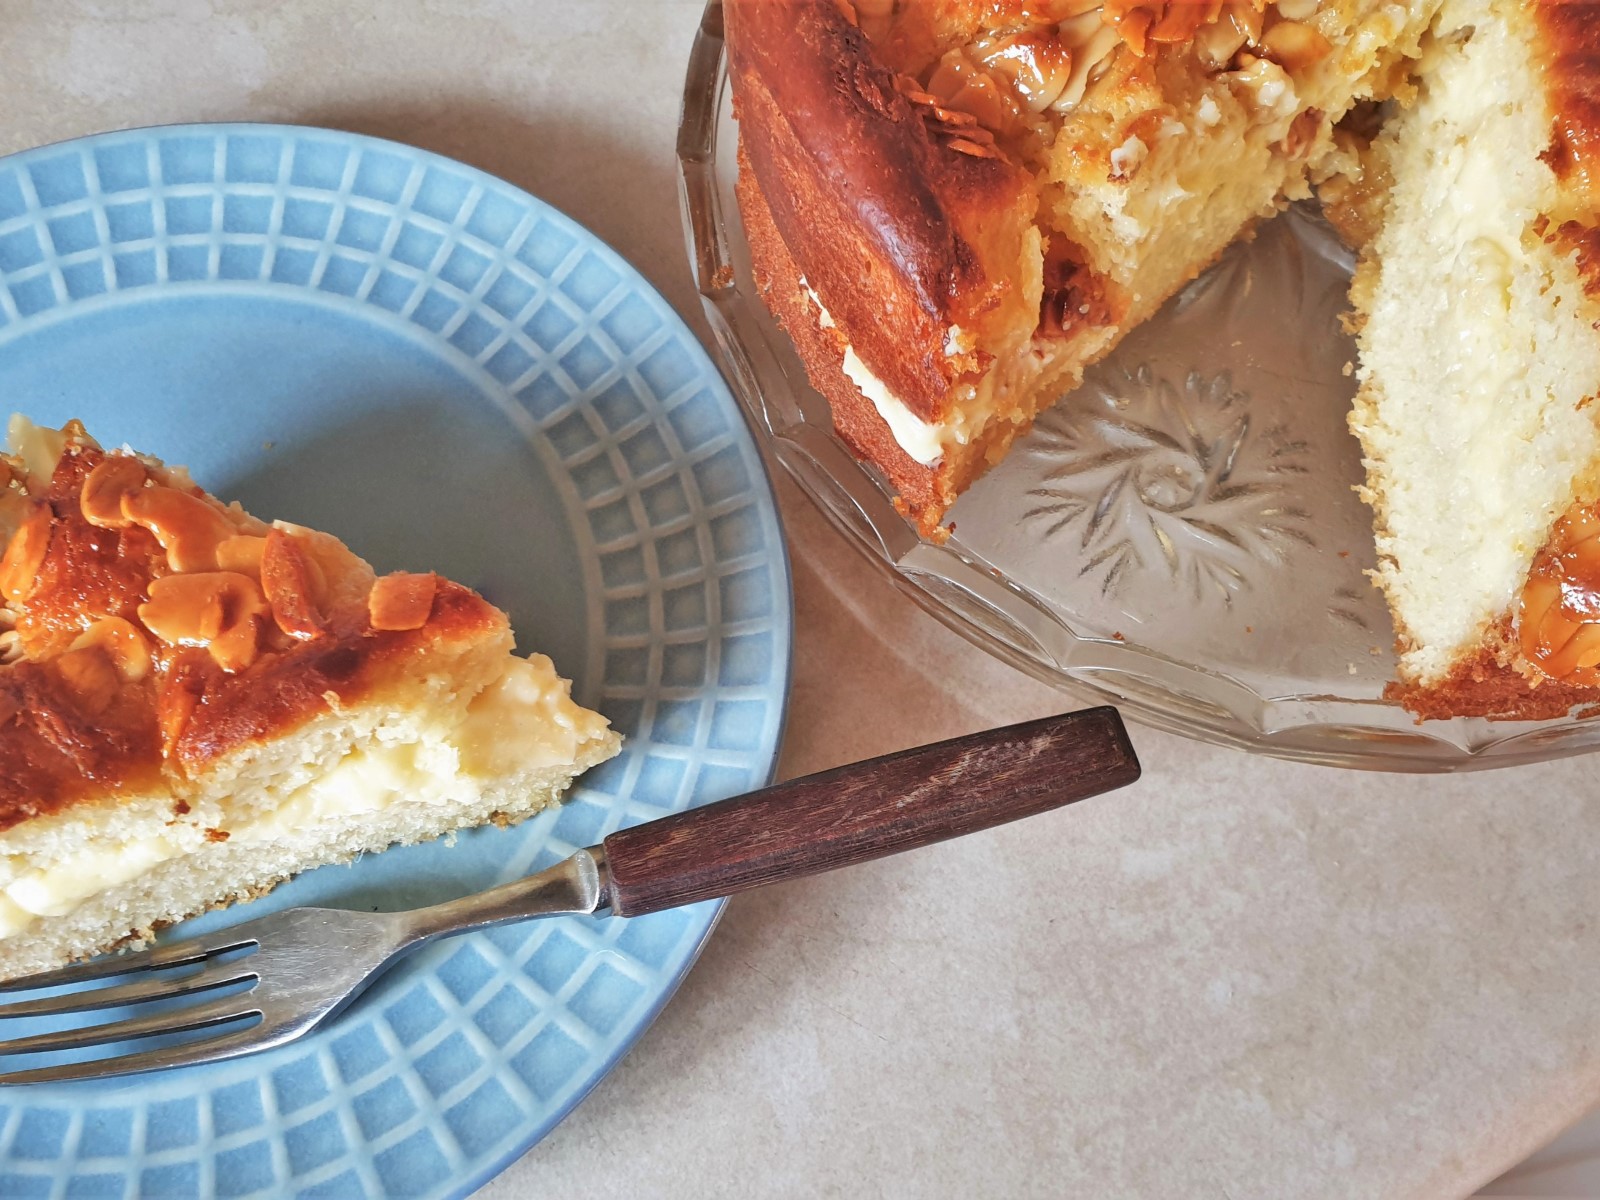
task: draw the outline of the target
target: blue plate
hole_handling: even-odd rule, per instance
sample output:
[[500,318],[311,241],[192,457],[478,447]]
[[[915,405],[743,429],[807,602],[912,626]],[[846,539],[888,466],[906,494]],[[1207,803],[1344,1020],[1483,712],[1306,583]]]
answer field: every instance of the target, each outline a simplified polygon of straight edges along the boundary
[[[252,908],[314,903],[400,907],[464,894],[547,866],[619,827],[765,784],[773,771],[786,695],[791,633],[789,577],[779,522],[763,467],[729,394],[687,328],[640,276],[589,232],[525,193],[468,167],[394,143],[315,129],[242,125],[169,128],[103,135],[0,159],[0,406],[52,424],[79,416],[105,444],[126,443],[190,467],[205,486],[258,512],[335,531],[380,568],[436,568],[483,591],[626,736],[623,754],[584,779],[564,806],[510,831],[488,829],[301,876]],[[442,943],[402,964],[328,1030],[293,1047],[229,1063],[102,1084],[34,1086],[0,1093],[0,1196],[454,1195],[474,1189],[545,1134],[616,1062],[665,1002],[709,934],[719,906],[705,904],[644,918],[530,922]]]

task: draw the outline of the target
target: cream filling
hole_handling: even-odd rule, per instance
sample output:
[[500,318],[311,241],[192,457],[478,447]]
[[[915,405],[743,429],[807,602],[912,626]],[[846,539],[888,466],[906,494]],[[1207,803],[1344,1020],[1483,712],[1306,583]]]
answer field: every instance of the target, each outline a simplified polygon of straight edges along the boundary
[[[1017,396],[1030,394],[1051,371],[1053,357],[1036,345],[1019,354],[1003,357],[975,383],[959,386],[948,419],[938,423],[923,422],[863,361],[847,341],[843,351],[843,372],[882,417],[898,445],[918,464],[931,467],[937,465],[950,445],[968,445],[985,431],[998,412],[1015,407]],[[974,341],[972,333],[953,325],[947,333],[945,349],[948,356],[969,352]],[[814,290],[802,279],[801,283],[818,312],[818,322],[823,329],[836,328],[836,323]],[[1034,408],[1030,405],[1025,409],[1031,417]]]
[[[474,799],[484,784],[515,773],[572,764],[583,747],[605,734],[605,720],[575,704],[548,657],[535,654],[526,660],[511,660],[505,673],[472,701],[462,722],[427,740],[375,745],[355,750],[321,776],[291,792],[268,812],[223,825],[230,842],[261,843],[304,838],[320,825],[379,812],[399,803],[440,804]],[[181,834],[161,835],[77,851],[70,859],[26,869],[0,890],[0,938],[28,930],[39,918],[68,916],[93,897],[131,882],[165,862],[199,849],[191,830],[187,846]]]
[[[897,444],[915,461],[924,466],[933,466],[943,457],[945,440],[952,430],[948,423],[932,424],[924,421],[913,412],[862,361],[850,343],[844,345],[843,368],[846,375],[872,404],[889,428]],[[819,323],[823,329],[835,328],[835,322],[815,291],[801,281],[818,312]]]

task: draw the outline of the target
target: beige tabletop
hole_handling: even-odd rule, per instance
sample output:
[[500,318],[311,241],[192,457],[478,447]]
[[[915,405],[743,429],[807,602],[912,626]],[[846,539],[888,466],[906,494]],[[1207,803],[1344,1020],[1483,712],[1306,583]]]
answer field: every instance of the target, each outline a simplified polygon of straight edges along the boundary
[[[1138,787],[1010,828],[733,901],[699,965],[641,1044],[557,1131],[485,1190],[485,1196],[714,1195],[1437,1197],[1469,1193],[1555,1134],[1600,1097],[1600,803],[1591,759],[1460,778],[1407,778],[1294,766],[1135,729],[1146,775]],[[701,0],[139,0],[0,0],[0,152],[111,128],[167,122],[254,119],[325,125],[402,139],[495,172],[575,215],[637,265],[704,335],[680,239],[672,149],[681,79]],[[924,618],[831,532],[795,488],[779,481],[794,559],[797,627],[793,702],[782,770],[788,775],[1071,705]]]

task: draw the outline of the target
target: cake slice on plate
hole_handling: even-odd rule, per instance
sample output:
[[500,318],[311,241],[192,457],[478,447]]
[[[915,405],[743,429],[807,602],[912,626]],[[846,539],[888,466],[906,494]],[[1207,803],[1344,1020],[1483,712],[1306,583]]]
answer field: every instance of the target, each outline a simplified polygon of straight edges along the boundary
[[1376,575],[1390,602],[1402,650],[1398,695],[1419,715],[1559,716],[1600,694],[1600,409],[1600,160],[1600,19],[1591,5],[1497,0],[1446,0],[1417,68],[1418,96],[1389,119],[1365,160],[1367,243],[1351,294],[1358,316],[1361,390],[1351,422],[1365,449],[1380,565]]
[[259,894],[300,870],[494,821],[519,820],[556,801],[579,773],[617,753],[621,742],[602,717],[575,704],[548,657],[515,658],[507,617],[473,591],[432,574],[381,575],[333,537],[294,525],[264,523],[203,493],[182,471],[129,451],[103,451],[76,422],[59,432],[12,420],[11,451],[0,462],[0,978],[29,973],[149,935],[158,926]]
[[738,193],[759,286],[831,406],[837,431],[859,456],[883,470],[924,535],[935,536],[949,506],[1053,402],[1077,385],[1083,372],[1258,220],[1349,163],[1351,151],[1336,125],[1353,110],[1402,90],[1437,0],[732,0],[724,5],[741,159]]

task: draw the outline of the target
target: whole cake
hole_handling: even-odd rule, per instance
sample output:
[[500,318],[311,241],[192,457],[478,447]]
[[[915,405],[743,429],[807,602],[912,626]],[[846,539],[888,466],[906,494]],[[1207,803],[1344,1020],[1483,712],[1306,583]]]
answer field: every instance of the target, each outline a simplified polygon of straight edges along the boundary
[[730,69],[740,133],[739,197],[760,292],[794,342],[846,443],[889,478],[907,515],[935,539],[951,503],[1099,358],[1261,218],[1316,192],[1363,258],[1352,290],[1361,390],[1351,424],[1365,448],[1383,586],[1395,616],[1402,670],[1393,692],[1420,715],[1555,716],[1600,695],[1600,546],[1589,541],[1600,484],[1594,397],[1600,390],[1600,246],[1590,162],[1600,131],[1596,9],[1586,3],[1476,0],[725,0]]
[[145,936],[163,924],[260,893],[301,870],[488,822],[520,819],[555,801],[580,772],[618,752],[619,740],[602,717],[575,704],[547,657],[515,658],[507,617],[471,590],[428,573],[380,576],[335,538],[303,527],[264,523],[203,493],[182,471],[130,451],[103,451],[76,422],[59,432],[12,420],[10,453],[0,460],[0,978],[29,973]]

